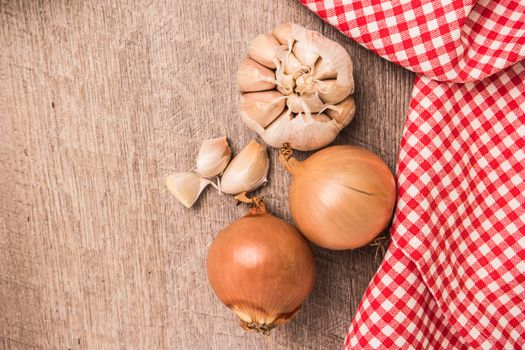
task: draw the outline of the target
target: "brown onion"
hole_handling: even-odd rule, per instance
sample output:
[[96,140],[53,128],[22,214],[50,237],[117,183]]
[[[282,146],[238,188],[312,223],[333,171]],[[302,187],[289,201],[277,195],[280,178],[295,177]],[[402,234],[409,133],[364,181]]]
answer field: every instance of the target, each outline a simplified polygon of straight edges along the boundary
[[265,205],[257,199],[247,215],[237,220],[222,230],[212,244],[208,253],[207,264],[208,277],[214,291],[221,301],[237,315],[243,328],[266,334],[275,327],[289,321],[299,310],[313,287],[315,279],[315,264],[313,254],[308,243],[295,227],[267,212]]
[[302,163],[291,156],[291,150],[285,146],[281,150],[280,161],[292,175],[292,181],[289,192],[289,201],[292,216],[300,231],[310,240],[321,247],[337,250],[357,248],[365,245],[387,228],[393,213],[396,196],[396,187],[393,175],[389,168],[378,156],[363,148],[351,146],[332,146],[317,152]]

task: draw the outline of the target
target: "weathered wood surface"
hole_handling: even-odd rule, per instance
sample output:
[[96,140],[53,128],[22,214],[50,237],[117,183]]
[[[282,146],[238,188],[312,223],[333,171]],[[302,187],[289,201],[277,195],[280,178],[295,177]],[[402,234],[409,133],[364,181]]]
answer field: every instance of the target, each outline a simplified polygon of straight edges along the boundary
[[[212,294],[205,275],[205,256],[212,239],[223,226],[243,214],[244,208],[235,206],[231,199],[208,188],[194,209],[186,210],[169,195],[163,185],[163,179],[170,171],[191,169],[200,140],[227,134],[236,152],[255,135],[241,124],[237,110],[238,96],[234,81],[235,72],[251,38],[281,22],[292,21],[321,32],[343,44],[354,58],[358,109],[356,120],[338,136],[336,143],[364,145],[382,156],[393,169],[414,75],[371,54],[325,24],[293,0],[255,1],[127,1],[3,0],[0,7],[0,349],[340,349],[349,322],[379,262],[374,260],[374,248],[338,253],[315,248],[319,277],[314,291],[296,320],[267,337],[243,332],[232,315]],[[272,151],[270,184],[260,191],[274,213],[289,220],[286,189],[290,179],[276,161],[276,151]]]

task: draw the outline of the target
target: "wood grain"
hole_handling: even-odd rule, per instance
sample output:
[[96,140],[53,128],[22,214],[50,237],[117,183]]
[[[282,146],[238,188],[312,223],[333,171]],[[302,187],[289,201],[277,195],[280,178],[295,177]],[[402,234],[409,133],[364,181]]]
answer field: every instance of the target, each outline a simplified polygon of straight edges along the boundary
[[[218,230],[244,213],[244,208],[235,206],[232,199],[208,188],[194,209],[186,210],[166,192],[162,180],[170,171],[191,169],[197,149],[202,139],[228,135],[236,152],[255,135],[241,123],[237,109],[238,95],[234,81],[235,71],[252,38],[287,20],[318,30],[346,47],[354,59],[358,108],[356,120],[338,136],[336,143],[363,145],[376,152],[394,167],[413,75],[359,47],[292,0],[250,1],[130,1],[1,0],[0,10],[0,349],[340,349],[348,324],[379,262],[375,260],[373,247],[340,253],[315,248],[319,276],[314,292],[295,321],[266,337],[242,332],[230,311],[220,304],[208,286],[205,271],[205,254]],[[274,213],[290,221],[286,189],[290,179],[277,163],[274,149],[269,184],[260,191]]]

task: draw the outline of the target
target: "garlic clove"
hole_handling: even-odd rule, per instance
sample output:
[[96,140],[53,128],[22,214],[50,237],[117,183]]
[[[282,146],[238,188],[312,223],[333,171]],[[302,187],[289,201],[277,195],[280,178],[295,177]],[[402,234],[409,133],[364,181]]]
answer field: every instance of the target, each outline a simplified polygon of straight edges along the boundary
[[198,153],[196,163],[196,171],[203,177],[210,178],[221,174],[226,167],[231,157],[231,150],[228,144],[226,137],[222,137],[204,141],[201,146]]
[[204,189],[211,181],[202,177],[195,173],[191,172],[181,172],[179,173],[173,173],[167,176],[165,180],[165,183],[168,190],[175,198],[185,206],[189,208],[193,205]]
[[290,110],[286,110],[265,130],[261,134],[265,142],[269,145],[276,148],[281,147],[285,143],[289,143],[291,148],[302,151],[318,149],[332,142],[335,138],[341,127],[335,120],[330,120],[330,118],[324,114],[309,116],[301,112],[294,118]]
[[300,97],[294,94],[287,97],[286,104],[290,111],[294,113],[299,113],[303,111],[304,111],[304,104]]
[[294,94],[287,97],[287,107],[294,113],[306,112],[307,113],[315,113],[320,112],[324,108],[324,104],[322,100],[318,96],[314,94],[307,94],[299,96]]
[[316,85],[313,76],[309,74],[305,74],[303,75],[302,75],[296,79],[296,87],[295,91],[300,94],[312,94],[316,93]]
[[324,107],[325,105],[318,95],[314,94],[304,94],[306,95],[301,95],[300,97],[304,102],[307,106],[310,113],[317,113],[321,111]]
[[276,69],[276,52],[275,48],[281,45],[273,35],[269,34],[261,34],[254,39],[251,44],[248,52],[248,56],[259,63],[269,68]]
[[312,118],[317,121],[324,122],[330,122],[332,119],[325,114],[322,113],[318,114],[312,115]]
[[237,79],[239,86],[241,92],[246,92],[270,90],[275,87],[275,75],[272,70],[264,66],[249,58],[246,58],[240,65],[237,75]]
[[324,102],[328,104],[337,104],[343,100],[353,92],[353,85],[351,86],[340,85],[338,80],[317,80],[316,83],[316,88],[320,98]]
[[313,72],[315,80],[337,79],[337,71],[335,70],[327,59],[319,58],[319,59],[315,64]]
[[305,46],[314,47],[310,49],[320,54],[320,58],[323,62],[318,68],[323,67],[323,70],[332,70],[336,72],[338,84],[344,86],[351,86],[351,90],[353,93],[354,83],[352,71],[353,69],[352,61],[348,52],[339,44],[321,35],[320,33],[306,29],[296,25],[293,25],[291,32],[291,36],[295,39],[297,43],[302,42]]
[[302,114],[294,118],[290,122],[289,128],[294,131],[290,132],[289,142],[293,149],[302,150],[314,150],[325,146],[333,142],[339,131],[340,127],[336,122],[324,114],[310,116]]
[[289,142],[289,134],[294,131],[289,128],[290,122],[293,118],[292,112],[290,109],[286,109],[267,129],[256,130],[262,137],[265,142],[272,147],[279,148],[283,146],[283,144]]
[[282,23],[284,24],[280,24],[275,27],[272,33],[273,35],[282,45],[285,45],[290,48],[294,41],[294,39],[292,35],[292,28],[293,24],[289,23]]
[[278,50],[277,55],[279,62],[281,62],[284,72],[288,75],[292,75],[292,76],[298,72],[300,72],[303,67],[302,63],[297,59],[293,53],[281,46]]
[[354,97],[350,96],[341,102],[335,105],[328,105],[325,113],[331,118],[336,121],[340,124],[346,125],[351,122],[354,117],[355,113],[355,102]]
[[284,95],[289,95],[293,93],[296,85],[295,86],[295,81],[292,75],[288,75],[286,74],[282,71],[277,71],[276,73],[277,81],[281,82],[277,85],[277,90],[283,94]]
[[292,50],[293,53],[300,62],[304,65],[313,68],[316,62],[320,57],[316,49],[317,49],[316,45],[312,44],[308,42],[301,41],[301,42],[297,41]]
[[241,108],[240,106],[241,113],[245,113],[250,118],[254,120],[264,128],[272,122],[285,108],[285,97],[277,91],[273,90],[274,91],[268,91],[248,93],[244,94],[241,98]]
[[220,190],[225,193],[230,194],[238,194],[242,192],[249,192],[254,190],[267,181],[267,175],[269,168],[269,159],[266,147],[252,140],[230,163],[224,172],[220,184]]

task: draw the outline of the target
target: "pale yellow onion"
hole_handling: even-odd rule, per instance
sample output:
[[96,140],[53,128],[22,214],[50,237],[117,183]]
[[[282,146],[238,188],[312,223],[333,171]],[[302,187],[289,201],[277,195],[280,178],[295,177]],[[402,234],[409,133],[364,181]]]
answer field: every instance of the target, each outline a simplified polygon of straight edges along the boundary
[[290,157],[283,148],[280,157],[280,161],[292,175],[292,181],[289,192],[289,202],[292,216],[300,231],[309,239],[321,247],[338,250],[358,248],[368,243],[387,228],[392,216],[396,197],[396,189],[394,177],[387,165],[378,156],[363,148],[351,146],[332,146],[317,152],[302,162]]
[[269,168],[269,159],[267,150],[265,146],[258,143],[253,139],[240,153],[235,156],[225,170],[221,178],[220,185],[220,190],[227,194],[238,194],[242,192],[249,192],[254,190],[267,181],[267,175]]
[[248,92],[270,90],[275,87],[275,75],[272,70],[264,66],[249,58],[247,58],[240,64],[237,76],[237,80],[241,91]]
[[176,172],[169,175],[165,178],[165,183],[168,190],[178,201],[182,203],[185,207],[190,208],[195,202],[205,187],[209,185],[211,181],[202,177],[194,172]]
[[265,66],[272,69],[276,68],[275,62],[276,60],[276,52],[275,48],[281,45],[273,35],[269,34],[261,34],[255,38],[252,42],[248,51],[248,54],[252,59]]
[[285,108],[285,98],[277,91],[273,90],[271,91],[267,91],[248,93],[244,94],[241,98],[241,108],[240,106],[241,113],[245,113],[247,117],[251,118],[264,128],[279,116]]
[[297,314],[313,287],[315,280],[315,263],[313,254],[307,242],[295,227],[267,212],[263,202],[257,202],[247,215],[235,221],[220,232],[212,243],[207,256],[207,266],[208,278],[215,293],[223,303],[235,313],[244,329],[266,334],[274,328],[287,322]]
[[225,137],[218,138],[206,140],[202,143],[197,156],[196,165],[196,172],[200,174],[203,177],[210,178],[221,174],[226,167],[231,157],[231,150]]

